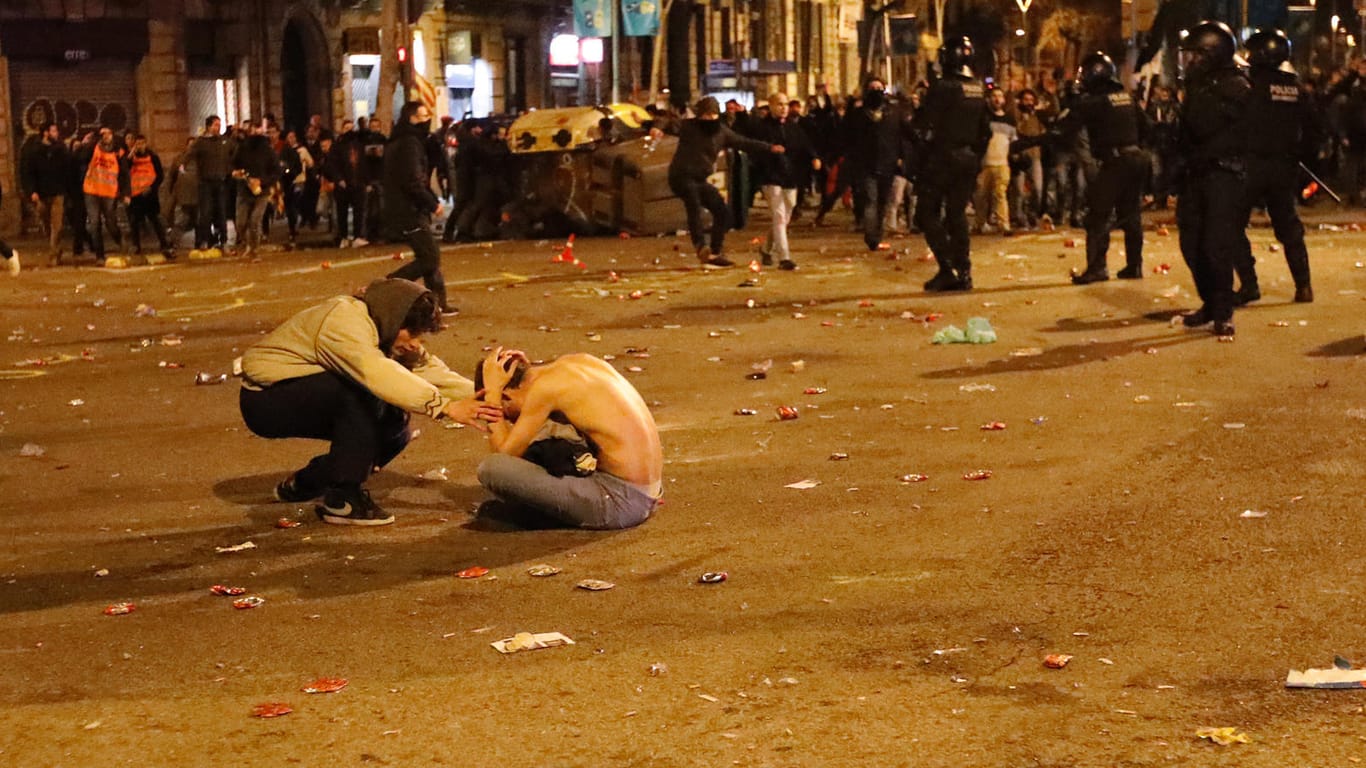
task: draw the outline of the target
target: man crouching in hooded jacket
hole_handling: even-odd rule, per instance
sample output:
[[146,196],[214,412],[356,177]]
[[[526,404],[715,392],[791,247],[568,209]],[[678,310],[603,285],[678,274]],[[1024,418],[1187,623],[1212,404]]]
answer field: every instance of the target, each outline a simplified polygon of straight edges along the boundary
[[354,525],[387,525],[395,520],[373,501],[362,485],[373,470],[394,460],[410,441],[409,413],[423,413],[435,419],[448,418],[487,432],[487,423],[501,421],[501,410],[475,399],[473,384],[423,348],[419,337],[441,328],[441,308],[437,296],[416,283],[401,279],[381,279],[370,284],[362,297],[338,296],[295,315],[245,352],[242,359],[243,385],[239,403],[246,425],[255,434],[268,438],[298,437],[331,441],[329,449],[275,487],[275,497],[294,504],[323,497],[314,510],[325,523]]

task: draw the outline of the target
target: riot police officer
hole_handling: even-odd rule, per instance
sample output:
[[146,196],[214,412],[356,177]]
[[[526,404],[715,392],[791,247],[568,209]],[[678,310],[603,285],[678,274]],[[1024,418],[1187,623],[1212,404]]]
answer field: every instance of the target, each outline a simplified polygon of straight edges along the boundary
[[1177,210],[1180,249],[1193,277],[1202,306],[1181,318],[1187,328],[1213,323],[1214,334],[1223,337],[1234,335],[1233,264],[1248,247],[1245,231],[1248,218],[1244,200],[1246,137],[1246,111],[1252,83],[1234,61],[1236,38],[1222,22],[1206,21],[1194,26],[1181,44],[1186,61],[1187,87],[1179,147],[1184,165]]
[[923,286],[928,291],[972,290],[968,220],[965,214],[991,133],[984,85],[974,75],[970,66],[973,50],[972,41],[965,36],[948,39],[938,52],[943,76],[929,88],[912,126],[917,140],[916,150],[922,160],[917,175],[917,200],[915,219],[938,263],[938,273]]
[[1064,137],[1074,136],[1083,126],[1089,134],[1092,154],[1100,164],[1098,172],[1087,188],[1087,210],[1084,221],[1086,232],[1086,269],[1071,278],[1075,284],[1087,284],[1110,279],[1106,263],[1112,212],[1125,237],[1126,265],[1117,275],[1125,280],[1142,278],[1142,248],[1141,195],[1150,162],[1140,143],[1146,133],[1146,118],[1136,101],[1116,79],[1116,67],[1110,56],[1096,51],[1083,58],[1079,74],[1083,93],[1060,119],[1059,127]]
[[[1294,301],[1304,303],[1313,301],[1308,255],[1304,239],[1304,228],[1296,211],[1297,161],[1318,145],[1320,126],[1308,94],[1287,62],[1290,54],[1290,41],[1280,29],[1256,31],[1247,41],[1252,89],[1247,111],[1247,207],[1264,204],[1271,221],[1275,235],[1282,245],[1295,286]],[[1260,292],[1252,255],[1249,249],[1241,254],[1235,268],[1241,285],[1236,294],[1236,303],[1240,305],[1260,299]]]

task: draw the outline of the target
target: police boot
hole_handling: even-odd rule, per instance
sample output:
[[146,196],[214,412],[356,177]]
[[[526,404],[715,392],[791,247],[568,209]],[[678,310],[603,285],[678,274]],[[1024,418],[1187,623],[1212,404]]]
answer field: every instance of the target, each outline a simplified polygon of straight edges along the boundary
[[1262,297],[1257,283],[1244,283],[1234,295],[1234,302],[1235,306],[1242,306],[1258,300]]
[[1106,255],[1095,238],[1088,237],[1087,244],[1087,263],[1086,270],[1081,274],[1072,273],[1071,280],[1074,284],[1081,285],[1105,281],[1110,278],[1106,267]]
[[958,278],[951,269],[942,266],[934,277],[924,283],[924,290],[933,292],[942,291],[953,290],[958,282]]
[[958,291],[971,291],[973,288],[970,265],[961,267],[956,271],[957,279],[954,285],[947,290]]
[[1312,303],[1314,299],[1312,288],[1308,283],[1296,287],[1294,295],[1294,302],[1299,303]]
[[1143,276],[1141,263],[1129,263],[1117,273],[1117,278],[1122,279],[1130,280],[1137,279],[1142,279]]

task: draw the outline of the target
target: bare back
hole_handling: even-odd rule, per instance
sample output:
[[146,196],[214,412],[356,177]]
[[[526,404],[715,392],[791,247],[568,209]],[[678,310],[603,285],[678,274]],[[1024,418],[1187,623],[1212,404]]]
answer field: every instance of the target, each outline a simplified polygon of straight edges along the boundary
[[657,427],[651,413],[637,390],[614,368],[605,361],[588,354],[570,354],[533,369],[534,374],[525,386],[527,403],[543,403],[563,415],[565,419],[594,443],[599,450],[598,469],[647,489],[654,495],[659,495],[662,478],[662,450]]

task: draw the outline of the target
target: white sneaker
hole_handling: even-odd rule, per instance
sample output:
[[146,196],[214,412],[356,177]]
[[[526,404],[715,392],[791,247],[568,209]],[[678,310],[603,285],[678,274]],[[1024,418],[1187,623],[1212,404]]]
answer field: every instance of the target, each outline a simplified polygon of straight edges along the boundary
[[339,241],[338,247],[343,249],[352,247],[352,241],[348,238],[344,238]]
[[7,269],[11,276],[17,276],[21,271],[20,255],[17,250],[13,250],[9,259],[6,260],[7,264]]
[[357,237],[353,239],[352,244],[353,247],[364,247],[370,245],[369,241],[364,238]]

